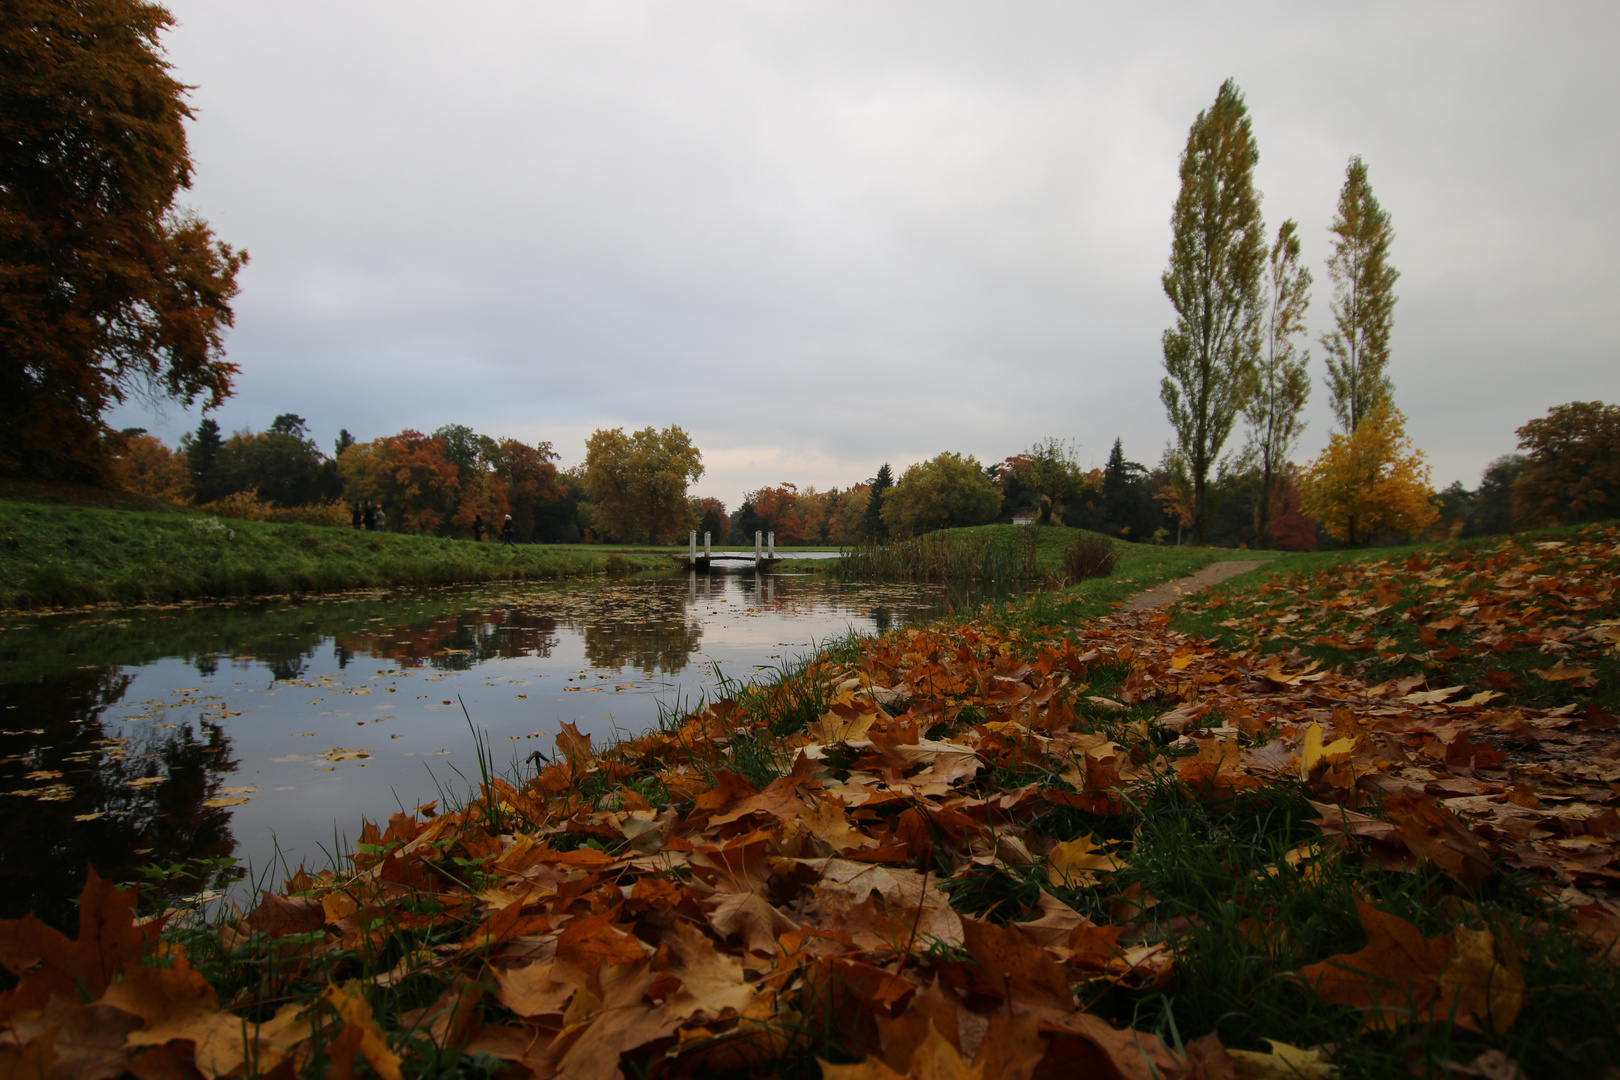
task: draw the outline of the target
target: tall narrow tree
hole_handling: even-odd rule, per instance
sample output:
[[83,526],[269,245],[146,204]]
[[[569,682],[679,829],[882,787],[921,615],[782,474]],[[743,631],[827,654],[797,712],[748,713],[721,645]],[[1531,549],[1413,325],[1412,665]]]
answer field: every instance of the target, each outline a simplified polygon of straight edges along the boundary
[[888,539],[888,527],[881,516],[884,495],[894,484],[893,474],[889,464],[885,461],[876,475],[869,483],[869,494],[865,517],[865,539],[874,542],[881,542]]
[[1301,414],[1310,394],[1310,381],[1306,370],[1310,352],[1298,350],[1295,339],[1304,332],[1312,275],[1300,263],[1301,246],[1296,222],[1290,218],[1282,224],[1268,255],[1265,277],[1264,349],[1258,367],[1255,393],[1245,410],[1245,418],[1250,426],[1248,450],[1257,469],[1258,479],[1254,505],[1254,526],[1257,545],[1269,547],[1275,499],[1288,477],[1288,458],[1305,426]]
[[1230,78],[1221,87],[1212,108],[1201,111],[1191,127],[1180,163],[1181,188],[1172,213],[1172,252],[1161,283],[1176,312],[1176,322],[1162,335],[1166,376],[1160,392],[1190,474],[1193,499],[1193,541],[1201,543],[1211,510],[1207,481],[1240,411],[1252,393],[1261,326],[1261,282],[1266,250],[1259,195],[1252,180],[1259,154],[1241,92]]
[[1335,238],[1327,266],[1333,285],[1332,311],[1335,328],[1320,339],[1326,353],[1327,377],[1333,411],[1347,434],[1351,432],[1380,405],[1391,404],[1392,384],[1386,372],[1390,354],[1390,335],[1396,298],[1392,290],[1399,274],[1387,261],[1393,234],[1389,217],[1372,193],[1366,165],[1357,155],[1350,159],[1339,200],[1337,216],[1330,229]]

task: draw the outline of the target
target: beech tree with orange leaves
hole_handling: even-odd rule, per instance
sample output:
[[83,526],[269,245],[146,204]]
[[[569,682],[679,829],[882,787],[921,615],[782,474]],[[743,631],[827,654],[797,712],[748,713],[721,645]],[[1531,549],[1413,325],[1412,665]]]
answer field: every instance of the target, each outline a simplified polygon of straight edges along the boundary
[[0,7],[0,261],[0,470],[49,477],[106,481],[117,439],[102,419],[107,410],[136,392],[216,408],[230,394],[237,367],[223,358],[223,333],[231,325],[237,275],[248,255],[217,240],[207,223],[177,206],[176,193],[190,186],[192,165],[183,124],[192,115],[162,53],[158,36],[175,21],[161,6],[136,0],[19,0]]
[[1438,518],[1438,512],[1429,500],[1431,489],[1429,468],[1422,451],[1413,447],[1404,430],[1405,416],[1385,401],[1367,413],[1350,433],[1334,433],[1328,446],[1300,478],[1300,492],[1306,510],[1328,534],[1350,545],[1364,544],[1379,534],[1415,535]]

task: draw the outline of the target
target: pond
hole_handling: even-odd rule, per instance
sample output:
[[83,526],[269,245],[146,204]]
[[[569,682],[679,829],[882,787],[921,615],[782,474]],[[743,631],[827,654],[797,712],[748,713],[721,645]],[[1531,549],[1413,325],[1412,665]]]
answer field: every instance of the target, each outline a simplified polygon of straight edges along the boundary
[[761,574],[751,568],[670,578],[352,594],[305,599],[121,609],[38,616],[11,614],[0,623],[0,881],[0,918],[32,911],[55,925],[73,924],[72,905],[88,862],[103,875],[129,880],[141,866],[192,866],[167,885],[174,892],[223,887],[246,869],[275,884],[299,865],[322,869],[346,852],[361,823],[468,789],[467,777],[476,778],[475,726],[504,772],[539,750],[550,756],[560,722],[573,722],[599,745],[649,729],[664,712],[716,695],[719,679],[744,680],[810,653],[817,642],[929,619],[984,598],[923,585],[857,585],[808,576]]

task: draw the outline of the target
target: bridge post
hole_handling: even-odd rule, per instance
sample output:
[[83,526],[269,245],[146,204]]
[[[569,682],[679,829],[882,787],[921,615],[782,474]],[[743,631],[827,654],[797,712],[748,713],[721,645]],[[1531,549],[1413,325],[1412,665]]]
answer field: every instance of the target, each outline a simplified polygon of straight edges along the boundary
[[774,530],[769,532],[768,537],[768,557],[774,560],[775,556],[774,535]]
[[763,535],[761,531],[756,530],[755,545],[755,553],[754,553],[756,568],[761,561],[762,555],[762,539]]
[[706,560],[711,558],[711,533],[708,531],[704,531],[704,550],[703,555]]
[[689,566],[695,566],[696,558],[696,530],[689,531]]

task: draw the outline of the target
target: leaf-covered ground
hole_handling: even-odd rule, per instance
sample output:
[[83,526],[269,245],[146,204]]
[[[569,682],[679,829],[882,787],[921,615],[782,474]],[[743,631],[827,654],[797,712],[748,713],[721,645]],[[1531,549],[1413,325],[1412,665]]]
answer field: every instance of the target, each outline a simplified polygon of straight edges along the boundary
[[792,676],[714,703],[652,735],[600,751],[565,726],[555,760],[518,785],[491,777],[466,807],[422,807],[367,831],[345,870],[302,874],[222,923],[134,921],[134,897],[91,877],[75,943],[29,919],[0,924],[0,959],[21,981],[1,1002],[0,1075],[279,1076],[824,1077],[828,1080],[954,1077],[1608,1076],[1620,1061],[1620,983],[1610,950],[1620,930],[1613,894],[1620,751],[1613,715],[1620,529],[1596,527],[1538,543],[1511,539],[1383,564],[1358,563],[1211,598],[1187,618],[1217,627],[1225,642],[1172,630],[1159,610],[1070,625],[1032,625],[1017,611],[841,644]]

